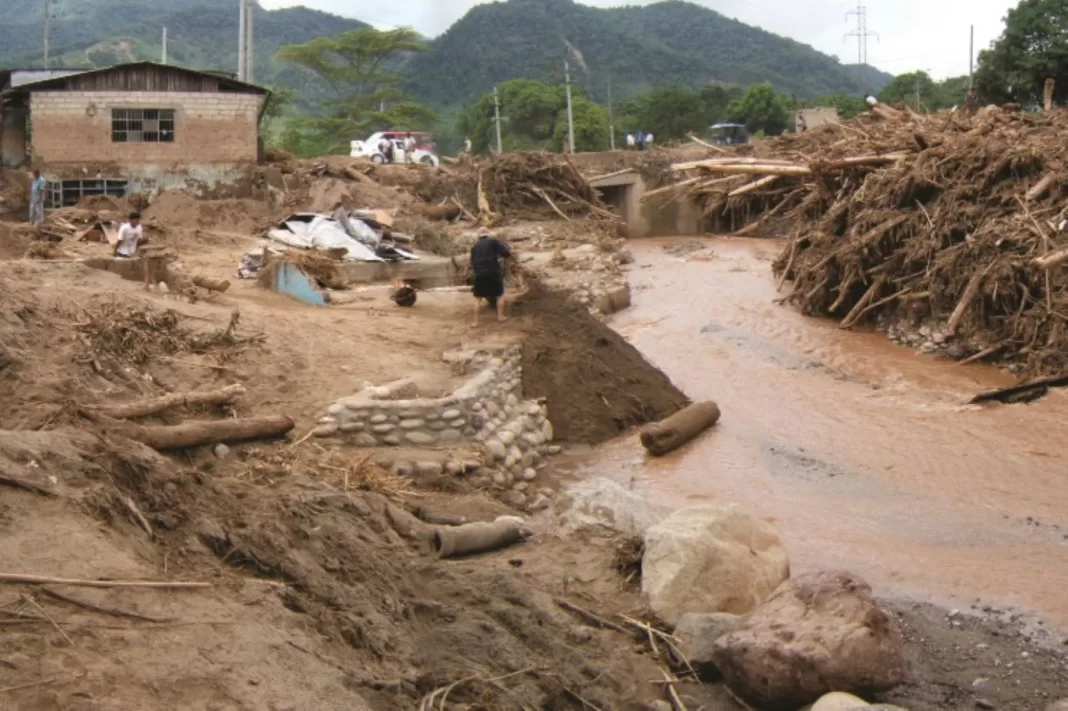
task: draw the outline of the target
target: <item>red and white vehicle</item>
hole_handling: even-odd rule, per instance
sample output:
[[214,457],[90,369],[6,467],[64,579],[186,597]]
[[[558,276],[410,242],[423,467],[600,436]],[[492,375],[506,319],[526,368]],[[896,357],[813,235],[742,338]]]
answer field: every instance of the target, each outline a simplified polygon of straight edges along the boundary
[[[404,143],[409,135],[415,140],[415,146],[412,152],[411,162],[437,167],[440,163],[435,147],[433,134],[423,132],[391,131],[383,131],[374,134],[364,141],[352,141],[350,156],[369,158],[376,164],[383,164],[391,162],[395,164],[404,164],[408,162]],[[388,140],[392,147],[392,156],[386,155],[381,148],[382,140]]]

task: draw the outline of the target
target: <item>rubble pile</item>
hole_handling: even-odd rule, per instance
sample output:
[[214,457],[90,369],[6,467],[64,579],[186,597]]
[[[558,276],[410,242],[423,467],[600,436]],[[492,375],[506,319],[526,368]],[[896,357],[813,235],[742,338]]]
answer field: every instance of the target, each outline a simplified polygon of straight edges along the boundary
[[837,318],[845,328],[866,322],[927,328],[933,344],[952,346],[955,357],[1000,358],[1035,374],[1063,371],[1068,362],[1068,342],[1064,338],[1068,307],[1068,281],[1058,266],[1068,261],[1063,147],[1059,137],[1068,126],[1068,114],[1058,112],[1033,116],[989,106],[975,114],[945,112],[924,117],[909,113],[870,117],[768,142],[758,157],[723,156],[673,166],[685,178],[667,190],[697,196],[713,220],[727,220],[741,233],[789,231],[789,241],[774,266],[781,282],[795,282],[789,299],[806,313]]

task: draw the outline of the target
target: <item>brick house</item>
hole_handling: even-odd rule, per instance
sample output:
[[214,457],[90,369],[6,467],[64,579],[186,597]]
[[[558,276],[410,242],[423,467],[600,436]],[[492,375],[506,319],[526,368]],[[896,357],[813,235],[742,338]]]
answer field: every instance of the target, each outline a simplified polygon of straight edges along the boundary
[[78,194],[113,193],[119,190],[153,190],[171,187],[214,188],[239,182],[257,162],[259,155],[259,124],[269,91],[223,75],[145,61],[74,73],[64,69],[54,75],[25,76],[26,72],[0,72],[0,164],[39,167],[53,183],[110,181],[109,189],[70,185]]

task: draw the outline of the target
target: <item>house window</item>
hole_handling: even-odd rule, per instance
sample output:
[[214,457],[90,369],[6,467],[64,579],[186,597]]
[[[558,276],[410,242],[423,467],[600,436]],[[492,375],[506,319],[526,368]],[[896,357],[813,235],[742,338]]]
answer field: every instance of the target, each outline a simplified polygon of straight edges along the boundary
[[125,143],[148,142],[152,143],[175,142],[175,109],[112,109],[112,141],[116,143]]

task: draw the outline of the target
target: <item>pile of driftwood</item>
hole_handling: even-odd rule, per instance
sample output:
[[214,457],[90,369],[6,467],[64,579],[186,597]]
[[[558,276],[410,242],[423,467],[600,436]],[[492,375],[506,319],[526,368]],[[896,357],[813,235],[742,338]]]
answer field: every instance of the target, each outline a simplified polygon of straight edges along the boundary
[[839,319],[843,327],[884,319],[908,319],[914,324],[931,323],[971,360],[995,359],[1022,364],[1028,374],[1065,373],[1068,363],[1068,217],[1068,164],[1063,137],[1068,129],[1068,112],[1027,114],[991,106],[974,113],[960,111],[921,116],[908,112],[876,116],[766,143],[764,157],[741,160],[723,156],[681,168],[692,172],[674,190],[710,190],[713,181],[730,179],[730,190],[712,199],[715,204],[750,210],[752,219],[763,222],[774,212],[790,230],[788,242],[775,265],[780,287],[792,280],[793,290],[787,298],[805,312]]

